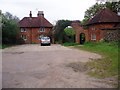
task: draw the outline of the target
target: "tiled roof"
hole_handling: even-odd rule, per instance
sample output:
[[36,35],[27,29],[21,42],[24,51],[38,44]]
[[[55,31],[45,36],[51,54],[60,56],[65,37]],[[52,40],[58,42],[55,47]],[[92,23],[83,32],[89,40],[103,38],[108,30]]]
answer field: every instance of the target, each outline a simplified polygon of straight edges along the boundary
[[120,22],[120,19],[118,15],[110,10],[111,9],[106,8],[101,10],[94,16],[94,17],[89,20],[91,21],[88,21],[87,25],[95,24],[100,23],[110,23],[115,22],[113,23]]
[[24,17],[19,23],[19,27],[53,27],[53,25],[47,20],[42,16],[38,16],[40,17]]

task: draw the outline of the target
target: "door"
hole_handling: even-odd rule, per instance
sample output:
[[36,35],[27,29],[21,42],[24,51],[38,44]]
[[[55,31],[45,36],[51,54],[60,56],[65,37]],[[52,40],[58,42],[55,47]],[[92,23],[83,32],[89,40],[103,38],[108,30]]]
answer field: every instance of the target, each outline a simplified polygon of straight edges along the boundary
[[85,35],[86,34],[82,33],[80,35],[80,44],[84,44],[85,40]]

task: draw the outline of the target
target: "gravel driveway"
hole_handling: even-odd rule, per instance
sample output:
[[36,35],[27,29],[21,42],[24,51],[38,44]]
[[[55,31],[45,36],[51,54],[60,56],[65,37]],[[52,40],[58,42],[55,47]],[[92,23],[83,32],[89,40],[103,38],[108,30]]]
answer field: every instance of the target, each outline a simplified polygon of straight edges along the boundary
[[86,62],[90,59],[88,58],[100,58],[101,56],[94,53],[92,53],[80,50],[68,48],[60,45],[43,46],[37,45],[39,44],[32,45],[28,44],[30,45],[24,45],[16,46],[4,49],[2,53],[2,61],[3,59],[2,66],[3,64],[2,71],[3,76],[2,78],[3,88],[104,88],[111,87],[111,86],[102,82],[101,80],[93,78],[90,77],[83,72],[75,72],[72,68],[68,67],[65,66],[68,64],[74,62]]

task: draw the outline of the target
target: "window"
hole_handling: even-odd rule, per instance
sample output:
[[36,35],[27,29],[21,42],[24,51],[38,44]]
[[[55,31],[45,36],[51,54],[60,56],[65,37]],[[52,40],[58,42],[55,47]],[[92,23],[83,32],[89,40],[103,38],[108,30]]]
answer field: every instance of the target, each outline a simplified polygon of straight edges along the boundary
[[27,36],[25,35],[21,35],[21,38],[25,40],[27,40]]
[[45,32],[45,29],[44,28],[40,28],[39,32]]
[[91,40],[96,40],[96,34],[91,34]]
[[26,29],[25,28],[21,28],[21,32],[26,32]]
[[95,30],[95,27],[93,27],[92,30]]

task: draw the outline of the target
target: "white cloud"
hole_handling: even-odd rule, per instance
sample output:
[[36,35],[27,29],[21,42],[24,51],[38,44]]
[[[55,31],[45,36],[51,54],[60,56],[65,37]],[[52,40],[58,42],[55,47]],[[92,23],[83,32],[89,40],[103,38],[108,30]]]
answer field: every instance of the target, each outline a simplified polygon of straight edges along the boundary
[[77,20],[82,20],[84,18],[84,14],[85,10],[89,8],[91,6],[96,3],[96,0],[91,0],[93,1],[89,0],[38,0],[40,1],[36,0],[18,0],[20,1],[16,0],[1,0],[0,7],[4,13],[5,12],[7,11],[11,13],[12,13],[12,14],[17,16],[21,19],[26,16],[29,16],[29,11],[31,10],[33,14],[33,16],[37,16],[37,11],[44,11],[46,19],[47,18],[52,24],[55,20],[56,21],[60,19]]

